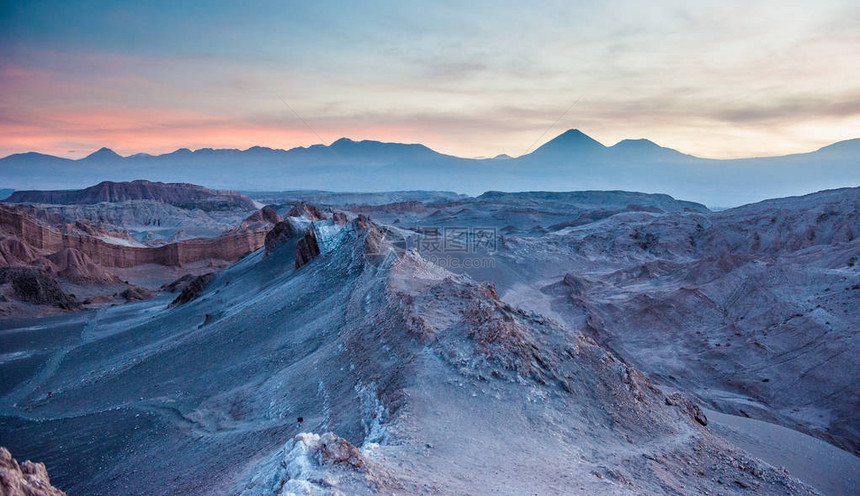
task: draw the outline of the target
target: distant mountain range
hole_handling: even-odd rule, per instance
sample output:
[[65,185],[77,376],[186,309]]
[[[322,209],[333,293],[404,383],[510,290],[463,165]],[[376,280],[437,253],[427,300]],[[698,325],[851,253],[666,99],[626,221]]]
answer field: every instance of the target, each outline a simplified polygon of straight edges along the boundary
[[577,130],[568,130],[527,155],[514,158],[502,155],[489,159],[470,159],[441,154],[423,145],[340,139],[328,146],[318,145],[287,150],[255,147],[246,150],[205,148],[193,151],[185,148],[161,155],[138,154],[123,157],[105,147],[78,161],[34,152],[11,155],[0,160],[0,187],[19,189],[60,189],[81,188],[103,181],[128,181],[138,179],[201,184],[211,188],[249,191],[311,189],[338,191],[446,190],[475,195],[489,190],[524,191],[624,190],[663,193],[715,207],[732,206],[769,198],[802,194],[830,188],[860,185],[860,139],[839,142],[813,152],[776,157],[721,160],[699,158],[660,146],[646,139],[625,140],[608,147]]

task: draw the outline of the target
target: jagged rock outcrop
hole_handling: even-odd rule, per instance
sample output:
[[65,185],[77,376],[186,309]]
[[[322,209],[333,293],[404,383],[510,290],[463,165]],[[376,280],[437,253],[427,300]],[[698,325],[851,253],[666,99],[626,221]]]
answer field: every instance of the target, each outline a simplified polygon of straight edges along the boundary
[[165,291],[170,293],[174,293],[182,291],[195,277],[195,276],[189,273],[190,274],[185,274],[177,279],[169,283],[167,283],[161,286],[160,290]]
[[314,230],[310,228],[303,238],[298,241],[296,247],[296,256],[295,265],[296,269],[301,267],[320,254],[320,248]]
[[349,220],[345,212],[339,211],[334,211],[332,214],[332,218],[333,222],[337,225],[341,225],[342,226],[347,224]]
[[331,432],[328,432],[319,437],[318,454],[318,462],[322,465],[335,465],[347,467],[353,470],[362,471],[367,469],[367,463],[361,453],[353,444]]
[[180,294],[169,304],[172,306],[182,305],[196,299],[210,283],[214,277],[214,273],[208,273],[192,278],[182,290]]
[[265,250],[269,254],[288,240],[295,239],[302,235],[302,231],[292,223],[288,221],[280,221],[274,225],[274,227],[266,233],[264,241]]
[[106,181],[81,190],[51,191],[17,191],[4,201],[10,203],[68,204],[93,204],[103,202],[119,202],[139,200],[153,200],[185,208],[199,208],[203,210],[215,210],[231,208],[243,208],[249,210],[256,208],[253,200],[244,195],[233,192],[214,191],[195,184],[151,182],[143,179],[129,182],[116,182]]
[[46,467],[43,463],[35,463],[28,460],[20,464],[12,456],[6,448],[0,446],[0,495],[5,496],[65,496],[64,492],[52,486]]
[[309,203],[302,201],[291,208],[287,214],[288,217],[303,217],[308,220],[315,221],[324,220],[328,218],[315,206]]
[[56,280],[44,271],[34,267],[13,266],[11,267],[0,267],[0,285],[10,284],[14,294],[14,298],[19,301],[41,305],[52,305],[65,310],[78,308],[80,304],[70,295],[63,292]]
[[280,222],[280,218],[275,209],[267,205],[252,214],[243,220],[242,225],[243,226],[259,224],[270,224],[274,225]]
[[331,495],[364,493],[368,492],[377,493],[385,487],[385,476],[381,474],[383,470],[369,462],[353,444],[330,431],[321,435],[307,432],[298,434],[283,447],[282,454],[272,461],[277,462],[275,473],[267,477],[252,481],[244,486],[239,496],[255,496],[263,494],[313,495],[326,496]]

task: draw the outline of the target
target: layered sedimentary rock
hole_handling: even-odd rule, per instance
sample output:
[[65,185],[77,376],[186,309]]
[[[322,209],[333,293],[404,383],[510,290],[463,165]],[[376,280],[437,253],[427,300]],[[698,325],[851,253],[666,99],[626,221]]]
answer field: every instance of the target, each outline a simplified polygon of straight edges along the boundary
[[29,261],[34,259],[39,255],[36,251],[26,244],[17,239],[12,238],[0,239],[0,265],[8,265],[25,264]]
[[[34,217],[8,205],[0,205],[0,228],[10,238],[16,239],[32,249],[42,253],[51,254],[69,248],[79,251],[89,257],[94,263],[107,267],[130,267],[143,264],[157,264],[171,266],[178,266],[206,259],[235,260],[263,246],[266,234],[264,229],[231,232],[216,238],[201,238],[185,240],[156,247],[141,247],[109,242],[79,229],[65,231],[40,221]],[[21,253],[25,251],[10,241],[5,252],[0,249],[0,256],[8,257],[7,253]]]

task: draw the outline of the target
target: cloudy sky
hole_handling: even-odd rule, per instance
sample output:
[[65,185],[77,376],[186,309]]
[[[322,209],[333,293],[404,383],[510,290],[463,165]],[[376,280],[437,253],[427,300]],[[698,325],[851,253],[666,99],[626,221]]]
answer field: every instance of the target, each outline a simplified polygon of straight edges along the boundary
[[439,151],[464,156],[520,155],[566,129],[577,128],[608,145],[621,139],[645,137],[688,153],[715,158],[772,155],[808,151],[839,140],[860,137],[860,1],[748,1],[470,2],[450,1],[185,2],[5,1],[0,2],[0,155],[33,150],[77,158],[105,145],[123,154],[168,152],[180,147],[246,148],[255,145],[283,148],[331,142],[340,137],[423,143]]

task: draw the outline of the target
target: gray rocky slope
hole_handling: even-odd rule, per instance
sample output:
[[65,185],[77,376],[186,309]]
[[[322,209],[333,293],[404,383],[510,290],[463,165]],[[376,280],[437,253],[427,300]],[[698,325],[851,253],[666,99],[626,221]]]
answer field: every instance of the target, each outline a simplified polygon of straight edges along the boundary
[[812,488],[731,445],[711,432],[701,411],[682,395],[666,396],[633,366],[592,339],[551,318],[516,308],[499,299],[494,287],[444,270],[411,251],[395,251],[387,239],[398,238],[397,229],[379,227],[362,216],[343,225],[330,221],[298,224],[311,229],[320,254],[296,270],[296,238],[286,239],[267,253],[262,249],[215,276],[190,302],[173,305],[164,297],[88,313],[30,321],[4,321],[1,337],[4,354],[0,426],[3,440],[16,454],[46,462],[56,485],[72,494],[464,494],[552,494],[575,493],[628,494],[815,494]]
[[[606,192],[494,194],[483,195],[472,202],[432,205],[406,212],[379,207],[370,215],[410,230],[464,226],[487,226],[499,232],[495,253],[444,254],[439,257],[455,270],[495,282],[504,300],[550,316],[574,329],[580,329],[629,359],[662,387],[693,390],[708,406],[729,413],[774,422],[815,435],[857,454],[860,429],[856,414],[860,406],[857,390],[860,270],[860,188],[847,188],[798,197],[778,199],[716,212],[664,198]],[[491,266],[464,267],[453,263],[476,255],[492,262]]]
[[856,416],[860,403],[857,391],[858,349],[856,335],[860,325],[860,239],[860,189],[842,189],[801,197],[770,201],[715,213],[622,213],[594,223],[561,229],[540,237],[509,236],[503,258],[516,267],[528,259],[527,265],[547,269],[530,271],[531,290],[511,284],[506,289],[553,308],[567,324],[587,329],[593,337],[629,358],[661,384],[692,390],[713,407],[725,412],[776,422],[814,434],[856,454],[860,445],[860,428]]

